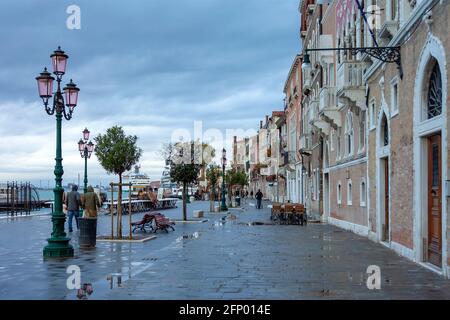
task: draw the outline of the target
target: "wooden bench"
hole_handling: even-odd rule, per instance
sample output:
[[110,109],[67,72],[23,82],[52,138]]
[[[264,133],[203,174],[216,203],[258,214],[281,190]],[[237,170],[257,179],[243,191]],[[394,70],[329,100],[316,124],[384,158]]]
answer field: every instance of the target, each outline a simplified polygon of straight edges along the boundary
[[163,215],[161,214],[157,214],[159,215],[155,215],[155,228],[154,233],[155,233],[159,230],[163,230],[167,232],[168,234],[168,229],[171,228],[174,232],[175,230],[173,226],[176,223],[172,222]]
[[141,221],[136,222],[132,222],[131,224],[133,228],[132,232],[134,233],[136,229],[140,229],[141,231],[146,232],[146,229],[144,228],[148,227],[153,230],[154,229],[152,223],[155,217],[155,214],[145,214]]

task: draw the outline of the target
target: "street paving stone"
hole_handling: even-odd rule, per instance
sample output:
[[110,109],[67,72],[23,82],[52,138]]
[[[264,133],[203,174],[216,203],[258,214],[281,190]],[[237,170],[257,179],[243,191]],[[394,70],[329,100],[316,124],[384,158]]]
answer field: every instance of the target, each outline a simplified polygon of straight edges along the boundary
[[[192,219],[194,210],[204,209],[207,223],[176,223],[176,232],[158,233],[156,240],[143,243],[97,243],[96,249],[84,250],[78,248],[77,231],[71,235],[76,257],[70,259],[54,260],[42,260],[42,250],[51,231],[50,216],[39,216],[17,219],[0,219],[0,299],[76,299],[76,291],[67,289],[66,282],[68,275],[65,271],[69,265],[78,265],[81,269],[82,283],[92,283],[95,292],[88,299],[330,299],[450,299],[450,281],[435,273],[398,255],[380,244],[330,225],[322,224],[308,224],[308,226],[270,225],[270,212],[268,208],[256,210],[254,206],[245,206],[244,210],[233,210],[236,220],[223,220],[224,214],[208,214],[209,202],[195,202],[188,205],[188,217]],[[367,277],[366,271],[369,264],[381,267],[381,290],[369,290],[366,285]],[[110,216],[100,216],[98,226],[99,234],[105,235],[110,233]],[[181,216],[180,207],[162,212],[173,220]],[[133,214],[133,221],[139,220],[144,214]],[[124,228],[127,232],[128,217],[124,216]],[[267,225],[249,225],[253,222],[263,222]]]

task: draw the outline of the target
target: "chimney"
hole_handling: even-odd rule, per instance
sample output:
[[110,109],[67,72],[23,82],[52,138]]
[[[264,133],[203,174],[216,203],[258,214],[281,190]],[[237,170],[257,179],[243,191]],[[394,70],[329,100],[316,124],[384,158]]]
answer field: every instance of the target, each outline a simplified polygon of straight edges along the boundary
[[237,136],[234,136],[234,143],[238,142],[237,141]]
[[260,129],[262,129],[263,125],[263,121],[261,119],[260,124]]
[[267,114],[265,117],[266,121],[266,126],[268,123],[269,117]]

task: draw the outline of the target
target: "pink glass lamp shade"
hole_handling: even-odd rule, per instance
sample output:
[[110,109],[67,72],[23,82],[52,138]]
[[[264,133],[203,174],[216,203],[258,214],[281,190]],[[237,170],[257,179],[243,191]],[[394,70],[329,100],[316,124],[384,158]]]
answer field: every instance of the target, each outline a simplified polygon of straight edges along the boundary
[[67,106],[72,110],[76,107],[77,103],[79,88],[77,88],[76,84],[73,83],[71,79],[64,89],[66,106]]
[[54,51],[54,53],[50,56],[52,60],[53,70],[54,74],[58,76],[64,75],[65,74],[68,56],[63,52],[59,46],[58,49]]
[[51,98],[53,94],[53,81],[55,80],[47,70],[47,68],[44,68],[44,71],[37,77],[36,78],[38,86],[38,91],[41,98]]

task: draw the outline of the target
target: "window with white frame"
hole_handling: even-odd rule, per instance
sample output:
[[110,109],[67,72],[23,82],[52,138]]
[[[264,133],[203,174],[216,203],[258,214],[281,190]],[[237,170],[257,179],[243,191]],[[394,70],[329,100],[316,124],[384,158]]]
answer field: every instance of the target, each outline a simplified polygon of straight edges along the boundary
[[316,201],[314,200],[318,199],[316,197],[316,180],[315,178],[316,174],[316,170],[313,170],[313,174],[312,179],[313,179],[312,184],[312,200]]
[[354,150],[353,146],[354,142],[354,138],[353,119],[353,115],[351,111],[349,111],[348,110],[346,119],[345,138],[345,146],[347,153],[348,157],[352,155]]
[[330,63],[328,66],[328,84],[331,86],[333,86],[335,82],[335,74],[334,63]]
[[289,120],[289,131],[290,129],[289,138],[289,151],[295,151],[297,147],[296,142],[296,125],[295,127],[296,119],[295,114],[293,114],[293,115]]
[[316,200],[319,200],[320,198],[320,169],[317,169],[316,174]]
[[360,188],[360,205],[361,207],[365,207],[366,205],[367,192],[366,189],[366,183],[364,179],[361,181]]
[[360,113],[359,126],[359,150],[362,151],[365,149],[366,137],[366,113],[365,111],[361,111]]
[[370,129],[374,129],[376,126],[376,108],[375,99],[372,99],[370,103],[369,113],[370,121]]
[[332,129],[330,135],[330,147],[331,151],[334,151],[334,143],[335,133],[334,129]]
[[340,159],[341,155],[341,128],[339,127],[337,131],[336,138],[337,151],[336,158],[339,159]]
[[389,20],[394,21],[396,21],[398,17],[398,0],[388,0],[387,3],[387,7],[389,11],[388,14]]
[[340,180],[337,185],[337,204],[339,204],[339,206],[342,202],[342,188]]
[[391,101],[392,115],[394,115],[398,114],[399,109],[398,102],[399,101],[398,97],[399,93],[398,88],[398,80],[396,77],[391,83]]
[[347,205],[352,205],[352,181],[350,180],[348,180],[347,189]]

